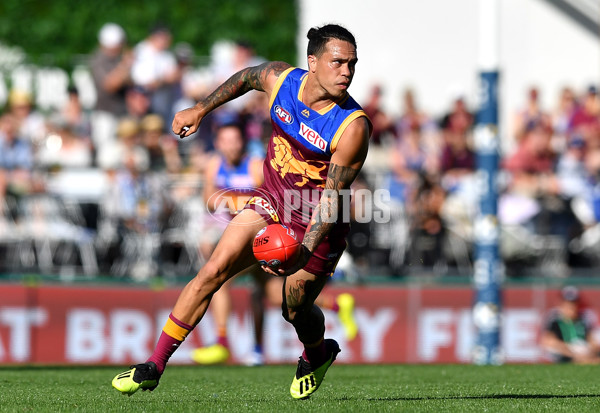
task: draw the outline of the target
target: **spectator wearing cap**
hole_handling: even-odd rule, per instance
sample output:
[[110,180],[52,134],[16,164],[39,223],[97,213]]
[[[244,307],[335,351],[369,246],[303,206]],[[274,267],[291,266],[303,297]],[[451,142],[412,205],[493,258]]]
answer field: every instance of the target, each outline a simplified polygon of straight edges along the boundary
[[560,291],[560,303],[551,310],[542,331],[540,343],[543,350],[548,353],[553,362],[571,362],[583,364],[600,363],[600,345],[594,338],[592,332],[596,324],[595,314],[585,308],[579,290],[573,286],[567,286]]
[[125,92],[131,81],[130,73],[133,57],[130,51],[125,50],[126,38],[124,30],[118,25],[114,23],[106,23],[101,29],[98,34],[99,48],[94,54],[90,61],[90,66],[97,94],[96,110],[110,113],[116,117],[121,117],[125,112]]
[[98,48],[94,53],[89,63],[97,96],[96,104],[93,112],[91,136],[98,152],[102,152],[104,146],[113,144],[116,139],[116,130],[119,119],[126,114],[126,93],[131,84],[131,77],[130,73],[133,57],[131,51],[126,49],[126,34],[122,27],[115,23],[105,23],[98,33]]
[[32,95],[27,91],[19,89],[12,89],[8,98],[8,112],[12,115],[17,123],[17,133],[19,137],[28,141],[35,150],[35,145],[40,144],[46,134],[45,120],[43,115],[35,109],[34,101]]

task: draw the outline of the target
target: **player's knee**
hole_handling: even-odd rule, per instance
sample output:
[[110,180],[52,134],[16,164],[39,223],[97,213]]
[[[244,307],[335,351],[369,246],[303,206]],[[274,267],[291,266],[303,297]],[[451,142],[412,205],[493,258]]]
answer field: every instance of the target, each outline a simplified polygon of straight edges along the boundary
[[281,307],[281,315],[283,315],[283,319],[289,323],[294,323],[294,319],[296,316],[296,312],[289,309],[287,305],[285,305],[285,300],[284,303]]
[[287,303],[284,298],[282,305],[282,314],[284,319],[289,322],[293,324],[297,317],[306,310],[304,306],[298,305],[291,305]]
[[[282,306],[283,314],[284,319],[289,322],[293,324],[296,322],[302,323],[305,318],[310,318],[313,314],[313,305],[308,306],[304,305],[298,306],[291,306],[286,304]],[[322,314],[319,310],[318,312]]]

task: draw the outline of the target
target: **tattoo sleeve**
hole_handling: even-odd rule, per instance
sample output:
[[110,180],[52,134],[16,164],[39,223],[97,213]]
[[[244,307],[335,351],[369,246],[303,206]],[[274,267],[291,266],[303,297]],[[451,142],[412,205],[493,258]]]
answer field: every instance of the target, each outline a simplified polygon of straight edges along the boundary
[[273,74],[277,76],[291,66],[283,62],[268,62],[258,66],[246,68],[234,74],[206,98],[199,102],[205,109],[207,113],[227,102],[236,98],[246,93],[251,90],[265,91],[265,84],[269,75]]
[[303,240],[303,245],[311,254],[330,231],[336,222],[340,212],[340,206],[341,190],[349,188],[359,172],[359,169],[337,165],[332,163],[329,169],[325,187],[318,204],[314,210],[310,224]]

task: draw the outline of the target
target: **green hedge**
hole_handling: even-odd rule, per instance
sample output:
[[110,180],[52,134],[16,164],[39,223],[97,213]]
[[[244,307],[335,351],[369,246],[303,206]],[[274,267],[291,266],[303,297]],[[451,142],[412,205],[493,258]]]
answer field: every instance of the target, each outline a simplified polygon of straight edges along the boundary
[[76,62],[77,56],[90,54],[96,48],[98,31],[104,23],[111,21],[122,25],[128,34],[129,43],[133,45],[144,38],[152,26],[160,22],[170,27],[173,34],[174,43],[184,41],[190,43],[198,56],[207,56],[213,43],[220,39],[236,40],[242,39],[251,43],[259,55],[271,60],[284,60],[293,63],[296,57],[297,6],[295,0],[167,0],[90,0],[1,0],[0,5],[0,42],[12,46],[19,46],[25,51],[31,63],[69,68]]

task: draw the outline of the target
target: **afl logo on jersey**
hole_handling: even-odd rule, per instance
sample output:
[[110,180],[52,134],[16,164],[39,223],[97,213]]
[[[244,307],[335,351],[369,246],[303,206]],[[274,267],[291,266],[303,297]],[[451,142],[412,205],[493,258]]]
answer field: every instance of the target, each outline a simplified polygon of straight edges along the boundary
[[291,114],[286,110],[277,104],[274,108],[274,111],[278,118],[283,122],[287,124],[291,124],[295,121],[294,120]]

